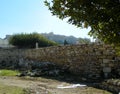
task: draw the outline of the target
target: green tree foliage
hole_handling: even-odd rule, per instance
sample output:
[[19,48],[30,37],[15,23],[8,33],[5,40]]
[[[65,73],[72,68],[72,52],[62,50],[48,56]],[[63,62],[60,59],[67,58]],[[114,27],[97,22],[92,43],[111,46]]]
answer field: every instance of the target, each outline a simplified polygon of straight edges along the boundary
[[64,45],[68,45],[69,43],[68,44],[67,40],[64,40]]
[[86,38],[82,39],[84,38],[80,38],[78,39],[79,43],[83,44],[87,44],[91,43],[90,39]]
[[39,47],[44,47],[48,46],[59,45],[53,41],[51,41],[41,35],[37,33],[33,33],[31,34],[16,34],[12,36],[9,40],[9,43],[20,48],[35,48],[35,45],[37,42]]
[[88,35],[95,36],[103,41],[107,43],[115,44],[119,44],[120,42],[120,0],[53,0],[50,2],[49,2],[46,0],[45,3],[48,7],[52,14],[55,15],[61,19],[68,18],[68,22],[79,27],[86,28],[91,27],[91,29]]

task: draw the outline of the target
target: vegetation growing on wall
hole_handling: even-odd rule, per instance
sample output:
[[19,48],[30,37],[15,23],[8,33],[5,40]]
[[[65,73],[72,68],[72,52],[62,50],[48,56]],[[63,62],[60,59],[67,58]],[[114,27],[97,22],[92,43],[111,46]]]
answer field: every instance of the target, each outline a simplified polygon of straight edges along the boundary
[[36,44],[37,42],[39,47],[44,47],[58,45],[56,42],[48,40],[48,39],[41,35],[37,33],[27,34],[22,34],[24,33],[20,34],[16,34],[12,36],[9,40],[9,43],[17,47],[22,48],[35,48]]

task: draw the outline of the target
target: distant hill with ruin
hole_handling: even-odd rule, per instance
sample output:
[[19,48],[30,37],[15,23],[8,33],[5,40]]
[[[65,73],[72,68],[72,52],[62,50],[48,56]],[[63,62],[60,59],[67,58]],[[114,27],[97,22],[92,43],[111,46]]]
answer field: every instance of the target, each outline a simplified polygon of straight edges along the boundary
[[78,40],[79,39],[73,36],[71,36],[59,35],[55,34],[52,32],[48,33],[41,33],[41,34],[50,40],[54,41],[60,44],[64,44],[64,41],[66,41],[70,44],[76,44],[76,43]]
[[[77,38],[73,36],[67,36],[63,35],[55,34],[52,32],[48,33],[41,33],[41,35],[42,35],[48,39],[56,42],[62,45],[63,45],[65,41],[69,44],[77,44],[81,43],[81,44],[85,42],[84,40],[88,40],[86,41],[91,42],[90,39],[86,38]],[[0,38],[0,46],[1,48],[8,47],[10,46],[8,41],[9,39],[12,35],[6,35],[6,37],[4,39]]]

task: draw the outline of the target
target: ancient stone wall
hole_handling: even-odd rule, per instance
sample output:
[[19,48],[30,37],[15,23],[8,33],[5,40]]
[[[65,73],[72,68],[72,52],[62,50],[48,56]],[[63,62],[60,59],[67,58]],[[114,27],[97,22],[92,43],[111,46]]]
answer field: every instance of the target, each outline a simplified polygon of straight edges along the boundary
[[72,73],[76,75],[85,77],[89,78],[93,78],[95,79],[100,78],[103,74],[103,71],[107,71],[108,73],[108,74],[104,74],[104,75],[108,76],[112,74],[109,74],[109,71],[111,72],[111,70],[116,69],[116,66],[119,70],[119,67],[115,64],[117,64],[116,61],[117,55],[116,57],[114,48],[108,45],[104,45],[100,44],[96,45],[97,44],[88,44],[90,45],[85,44],[83,45],[73,45],[59,46],[49,47],[34,49],[28,49],[24,50],[18,49],[0,49],[0,68],[4,66],[5,62],[7,62],[9,66],[10,65],[12,64],[17,65],[13,67],[17,67],[19,65],[23,65],[19,63],[22,63],[23,61],[24,65],[27,60],[27,62],[31,61],[46,62],[52,62],[60,66],[64,69],[68,70]]
[[104,89],[104,90],[108,90],[114,93],[115,94],[119,94],[120,92],[120,80],[118,79],[109,79],[105,81],[98,85],[100,86],[97,87]]
[[111,46],[107,45],[98,45],[93,44],[89,45],[73,45],[53,47],[43,48],[38,49],[28,50],[25,56],[30,59],[41,61],[47,61],[56,63],[64,68],[68,69],[71,73],[73,73],[77,75],[84,76],[91,78],[99,78],[101,75],[103,71],[104,66],[105,67],[110,68],[108,67],[113,68],[114,66],[114,62],[116,57],[115,55],[115,51]]
[[5,69],[3,68],[11,69],[15,69],[19,67],[19,63],[21,58],[23,58],[23,54],[24,50],[18,49],[0,49],[0,69]]

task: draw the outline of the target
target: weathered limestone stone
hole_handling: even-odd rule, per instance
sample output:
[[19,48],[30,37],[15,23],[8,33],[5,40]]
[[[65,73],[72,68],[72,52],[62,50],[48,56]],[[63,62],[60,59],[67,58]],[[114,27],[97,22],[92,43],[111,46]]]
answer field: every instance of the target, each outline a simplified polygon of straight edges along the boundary
[[118,94],[120,91],[120,80],[118,79],[110,79],[106,81],[99,85],[100,88],[105,89],[111,91],[116,94]]
[[[30,69],[30,64],[37,64],[36,61],[40,63],[41,62],[52,62],[66,69],[72,73],[77,75],[81,75],[87,77],[91,79],[100,79],[98,78],[102,77],[103,69],[104,67],[108,67],[111,68],[111,73],[115,70],[114,72],[119,75],[120,75],[120,69],[119,71],[120,63],[120,58],[116,56],[114,48],[112,46],[108,45],[98,44],[100,45],[90,44],[85,44],[81,45],[74,45],[58,46],[48,47],[33,49],[0,49],[0,68],[19,68],[20,66],[20,60],[22,57],[23,61],[22,61],[24,66],[22,67],[25,69]],[[32,63],[29,61],[33,61],[33,63]],[[28,67],[29,67],[29,68],[25,68]]]

